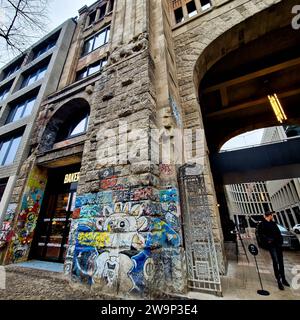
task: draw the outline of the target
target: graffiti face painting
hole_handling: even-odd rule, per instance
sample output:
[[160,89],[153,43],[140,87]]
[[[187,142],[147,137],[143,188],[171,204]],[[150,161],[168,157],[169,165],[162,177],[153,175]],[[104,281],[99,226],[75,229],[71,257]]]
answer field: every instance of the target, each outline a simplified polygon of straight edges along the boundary
[[[155,265],[154,252],[156,258],[168,249],[170,258],[168,263],[172,264],[172,252],[181,246],[181,238],[174,227],[178,226],[179,217],[178,192],[172,188],[159,193],[148,187],[143,190],[139,189],[129,190],[122,190],[122,197],[120,192],[110,191],[99,192],[98,194],[89,194],[85,196],[79,196],[76,202],[76,207],[80,211],[75,242],[72,274],[79,280],[91,285],[93,284],[104,285],[110,288],[121,288],[125,292],[143,292],[155,277],[158,267],[162,273],[175,269],[164,265]],[[86,206],[97,208],[92,215]],[[107,206],[112,209],[103,214],[103,206]],[[160,199],[159,203],[149,199]]]

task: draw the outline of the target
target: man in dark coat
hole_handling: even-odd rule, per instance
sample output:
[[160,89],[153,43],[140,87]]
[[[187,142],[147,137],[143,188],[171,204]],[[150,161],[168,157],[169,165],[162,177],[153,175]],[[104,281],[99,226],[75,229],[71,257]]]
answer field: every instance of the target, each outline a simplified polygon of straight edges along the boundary
[[278,287],[280,290],[284,290],[284,286],[290,286],[285,277],[285,273],[284,266],[282,244],[283,246],[283,238],[277,224],[273,219],[274,211],[265,213],[263,221],[259,224],[258,229],[258,233],[262,243],[264,247],[268,249],[270,253],[273,263],[274,273],[278,283]]

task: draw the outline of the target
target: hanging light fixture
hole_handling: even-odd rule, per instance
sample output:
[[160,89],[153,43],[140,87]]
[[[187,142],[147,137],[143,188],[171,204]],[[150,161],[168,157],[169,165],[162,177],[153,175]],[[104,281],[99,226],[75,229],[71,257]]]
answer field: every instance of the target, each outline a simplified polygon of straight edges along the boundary
[[272,94],[274,95],[268,95],[268,98],[272,107],[273,110],[276,116],[278,121],[281,123],[283,123],[283,121],[287,120],[287,117],[281,104],[279,99],[278,98],[276,94]]

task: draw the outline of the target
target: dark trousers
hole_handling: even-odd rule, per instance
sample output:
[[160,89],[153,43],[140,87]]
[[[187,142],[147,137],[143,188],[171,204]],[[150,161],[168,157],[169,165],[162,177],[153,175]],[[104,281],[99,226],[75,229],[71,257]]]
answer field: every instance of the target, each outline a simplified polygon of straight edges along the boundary
[[277,281],[284,280],[285,278],[285,274],[283,256],[282,247],[280,246],[269,247],[269,251],[272,259],[275,277],[276,277]]

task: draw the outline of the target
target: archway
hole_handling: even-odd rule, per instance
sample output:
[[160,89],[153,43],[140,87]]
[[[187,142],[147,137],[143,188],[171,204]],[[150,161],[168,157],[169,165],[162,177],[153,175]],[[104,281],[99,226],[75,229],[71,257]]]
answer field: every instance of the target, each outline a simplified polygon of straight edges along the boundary
[[[279,120],[284,122],[285,126],[300,123],[300,110],[296,107],[300,102],[300,50],[299,46],[300,34],[291,27],[291,14],[289,5],[280,3],[261,12],[239,24],[226,32],[205,49],[197,62],[194,73],[194,81],[197,88],[207,143],[211,158],[218,152],[223,144],[231,138],[241,133],[256,129],[275,126],[279,124]],[[218,200],[225,240],[231,237],[228,233],[229,216],[224,191],[222,177],[216,173],[216,169],[211,161],[213,177]],[[268,98],[276,94],[283,108],[283,119],[275,115],[274,108]]]
[[80,132],[79,129],[84,128],[82,132],[86,131],[88,122],[87,119],[90,113],[90,105],[85,99],[81,98],[76,98],[69,101],[60,107],[49,120],[43,133],[42,137],[40,141],[39,151],[42,152],[48,151],[52,149],[55,143],[69,138],[76,135],[71,133]]

